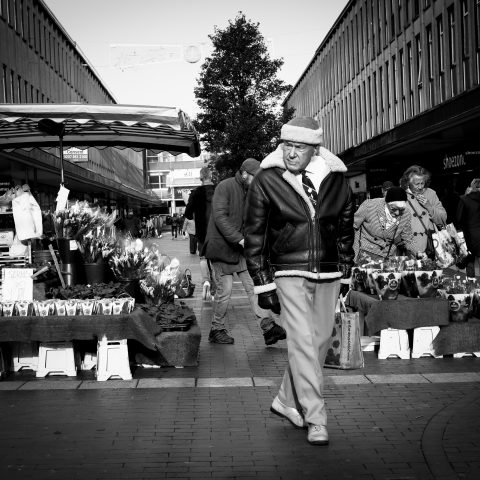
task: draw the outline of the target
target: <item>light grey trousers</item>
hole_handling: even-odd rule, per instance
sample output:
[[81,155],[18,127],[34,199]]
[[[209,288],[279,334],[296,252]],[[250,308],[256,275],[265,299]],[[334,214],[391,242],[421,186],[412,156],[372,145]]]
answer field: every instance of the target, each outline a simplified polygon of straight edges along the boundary
[[297,409],[304,414],[305,420],[309,423],[317,425],[327,425],[327,416],[323,394],[323,367],[333,328],[335,317],[335,309],[340,287],[340,280],[326,281],[314,281],[299,277],[277,277],[275,281],[281,306],[281,322],[287,333],[288,363],[278,395],[279,400],[286,405]]

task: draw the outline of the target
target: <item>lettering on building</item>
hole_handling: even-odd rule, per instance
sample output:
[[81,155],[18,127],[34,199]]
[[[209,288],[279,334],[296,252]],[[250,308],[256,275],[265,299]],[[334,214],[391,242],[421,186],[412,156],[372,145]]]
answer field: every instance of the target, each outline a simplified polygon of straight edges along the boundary
[[461,167],[466,165],[465,158],[463,154],[459,154],[457,155],[448,156],[446,154],[443,160],[443,166],[444,170]]

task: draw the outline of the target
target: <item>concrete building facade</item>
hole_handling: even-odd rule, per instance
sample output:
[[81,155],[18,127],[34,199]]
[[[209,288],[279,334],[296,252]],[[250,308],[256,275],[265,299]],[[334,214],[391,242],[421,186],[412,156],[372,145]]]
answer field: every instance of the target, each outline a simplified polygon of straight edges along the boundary
[[339,155],[349,167],[353,187],[361,200],[367,195],[379,196],[379,187],[384,180],[398,181],[403,171],[412,164],[421,164],[433,173],[433,185],[439,193],[449,188],[461,193],[474,176],[480,175],[480,89],[480,0],[350,0],[316,51],[314,56],[285,100],[285,104],[296,109],[296,115],[315,116],[324,128],[325,146]]

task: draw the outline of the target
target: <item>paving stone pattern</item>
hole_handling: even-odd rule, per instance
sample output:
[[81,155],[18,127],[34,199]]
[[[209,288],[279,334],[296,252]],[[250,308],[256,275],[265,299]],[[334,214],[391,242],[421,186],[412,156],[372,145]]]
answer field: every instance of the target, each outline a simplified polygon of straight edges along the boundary
[[112,380],[97,383],[92,372],[82,372],[77,378],[55,377],[37,381],[28,371],[12,375],[0,383],[0,479],[220,479],[366,479],[385,480],[480,479],[480,360],[472,357],[435,359],[425,358],[410,360],[391,359],[379,361],[374,352],[367,352],[365,369],[349,371],[328,369],[325,393],[329,418],[330,446],[316,447],[307,444],[305,431],[293,428],[289,422],[271,414],[269,408],[278,388],[285,365],[287,352],[285,341],[267,348],[251,314],[240,284],[236,283],[228,320],[229,329],[235,338],[235,345],[212,345],[207,342],[212,303],[200,300],[198,257],[188,254],[188,241],[171,241],[166,231],[159,243],[162,250],[190,267],[197,285],[195,298],[187,300],[194,307],[202,332],[199,366],[183,368],[135,369],[133,381]]

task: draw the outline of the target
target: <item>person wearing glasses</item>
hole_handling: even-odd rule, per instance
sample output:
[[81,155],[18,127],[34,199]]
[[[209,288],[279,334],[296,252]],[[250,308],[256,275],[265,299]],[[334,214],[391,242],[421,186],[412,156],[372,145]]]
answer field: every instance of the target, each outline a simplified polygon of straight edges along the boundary
[[418,252],[413,240],[412,223],[412,217],[410,212],[407,208],[407,192],[401,187],[392,186],[387,191],[384,197],[365,200],[355,213],[354,218],[355,240],[354,239],[355,260],[357,264],[370,260],[385,260],[400,253],[416,257]]
[[400,180],[400,185],[407,193],[407,208],[410,212],[412,216],[411,227],[413,233],[415,249],[420,252],[425,252],[430,258],[435,259],[435,254],[431,240],[431,233],[434,229],[434,225],[445,225],[447,218],[447,213],[435,191],[429,187],[431,176],[429,172],[423,167],[416,165],[411,165],[404,173]]
[[335,319],[335,308],[342,285],[347,292],[353,264],[353,224],[354,204],[353,195],[345,175],[347,168],[339,158],[322,146],[323,132],[316,120],[310,117],[297,117],[282,126],[280,134],[282,144],[263,160],[248,192],[245,219],[245,252],[249,271],[253,279],[260,307],[278,311],[287,336],[288,362],[279,391],[271,405],[272,413],[287,419],[297,428],[308,428],[307,441],[314,445],[327,445],[329,441],[325,400],[323,393],[323,367]]

